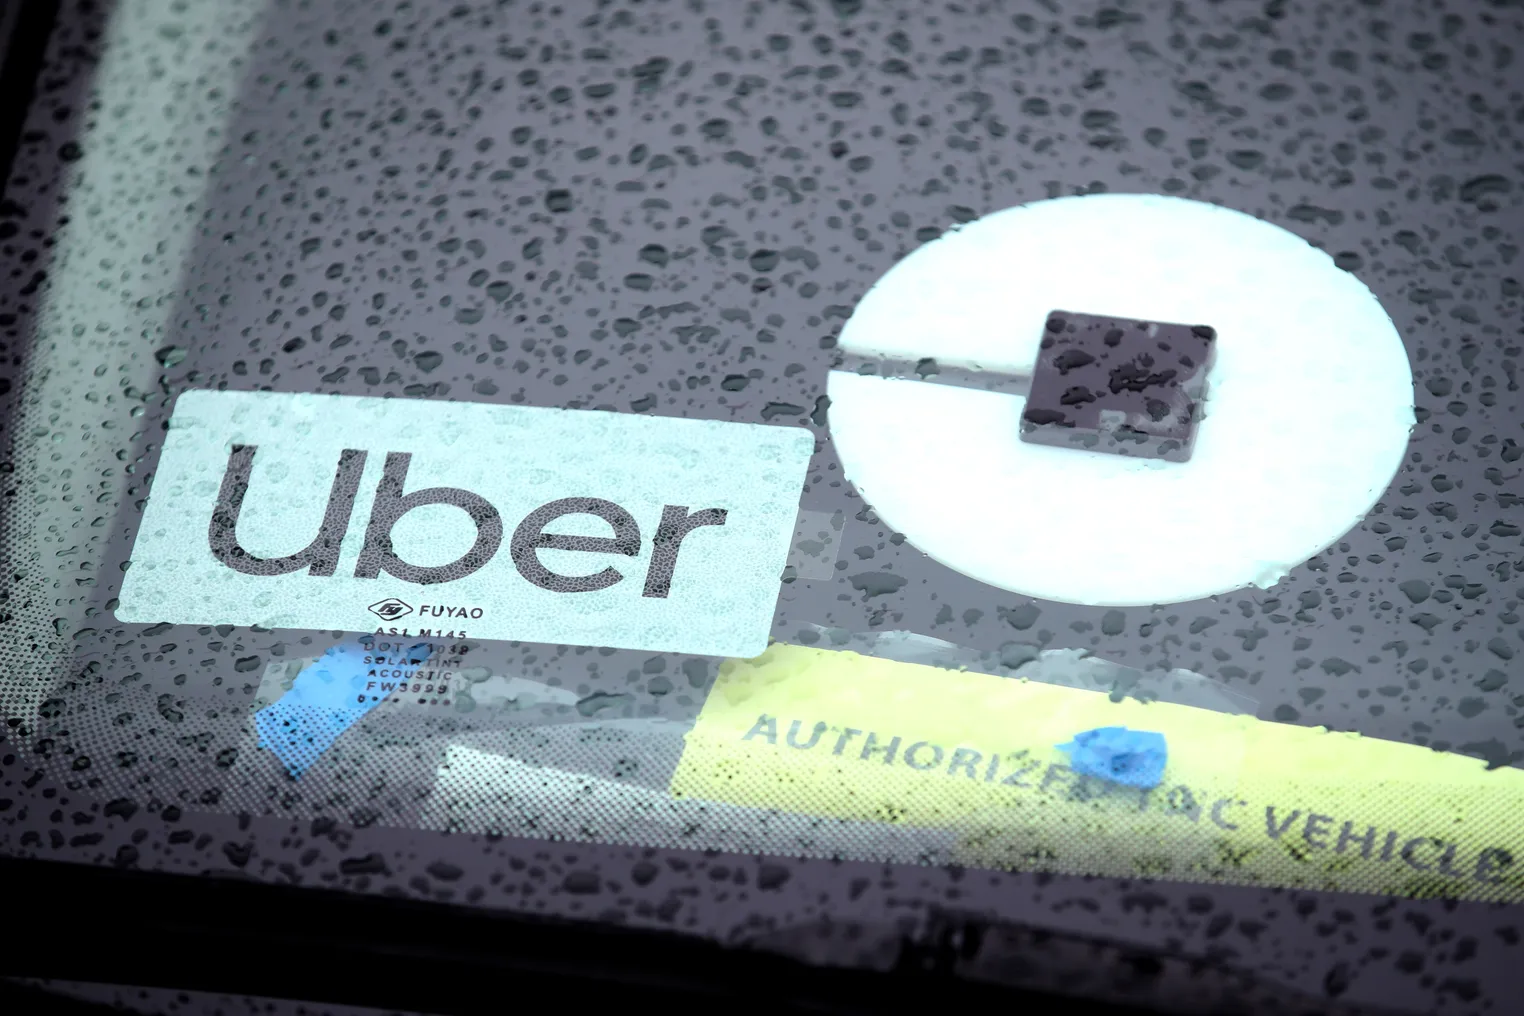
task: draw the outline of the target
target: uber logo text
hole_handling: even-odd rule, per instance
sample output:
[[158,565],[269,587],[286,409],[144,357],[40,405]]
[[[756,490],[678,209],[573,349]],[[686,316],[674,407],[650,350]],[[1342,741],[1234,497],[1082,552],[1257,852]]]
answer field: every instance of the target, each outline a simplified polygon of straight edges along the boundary
[[282,628],[370,631],[376,623],[470,629],[473,638],[746,657],[765,650],[816,438],[807,428],[588,410],[429,400],[263,392],[188,391],[177,398],[115,608],[119,622],[257,625]]
[[[505,526],[497,509],[481,495],[456,487],[432,487],[404,494],[412,453],[387,452],[354,577],[375,580],[382,572],[420,586],[461,580],[489,563],[500,549]],[[334,576],[368,452],[346,448],[341,452],[318,533],[304,549],[281,557],[261,558],[249,553],[239,542],[236,531],[249,486],[257,445],[233,446],[206,533],[212,554],[227,567],[247,575],[270,576],[302,571],[316,577]],[[623,580],[624,575],[610,565],[591,575],[569,576],[550,570],[537,555],[542,548],[638,555],[641,543],[640,527],[624,507],[602,498],[571,497],[554,500],[532,510],[519,522],[510,539],[510,556],[519,574],[538,587],[557,593],[587,592],[609,588]],[[392,531],[399,520],[411,510],[436,503],[461,509],[475,526],[475,539],[470,549],[449,564],[422,566],[403,561],[392,544]],[[711,507],[692,512],[686,505],[663,506],[641,596],[667,598],[683,540],[696,528],[726,525],[728,509]],[[543,531],[554,521],[573,514],[595,515],[610,525],[613,537],[559,535]]]

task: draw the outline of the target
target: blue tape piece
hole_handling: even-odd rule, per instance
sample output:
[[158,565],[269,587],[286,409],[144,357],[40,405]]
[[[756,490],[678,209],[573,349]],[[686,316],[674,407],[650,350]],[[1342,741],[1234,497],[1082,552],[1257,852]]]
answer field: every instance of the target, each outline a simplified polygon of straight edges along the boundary
[[1164,735],[1156,732],[1131,730],[1125,727],[1101,727],[1079,733],[1070,742],[1055,746],[1071,755],[1070,767],[1081,774],[1125,785],[1146,789],[1157,786],[1162,780],[1167,761],[1167,747]]
[[[360,645],[335,646],[295,678],[290,689],[278,700],[255,713],[254,720],[259,746],[273,752],[293,778],[299,778],[349,729],[388,695],[366,694],[368,649]],[[421,643],[408,649],[404,665],[417,666],[431,655],[428,644]]]

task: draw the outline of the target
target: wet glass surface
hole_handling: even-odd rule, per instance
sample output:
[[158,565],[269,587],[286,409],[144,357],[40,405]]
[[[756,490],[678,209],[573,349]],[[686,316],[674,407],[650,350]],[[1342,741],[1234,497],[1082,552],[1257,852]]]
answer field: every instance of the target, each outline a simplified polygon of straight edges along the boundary
[[[765,822],[736,802],[670,806],[668,787],[723,661],[699,654],[480,639],[448,603],[426,624],[377,599],[374,632],[117,621],[117,600],[178,394],[225,390],[445,400],[802,427],[816,438],[770,635],[791,646],[838,648],[1127,697],[1176,675],[1156,700],[1412,744],[1515,768],[1524,756],[1515,658],[1520,649],[1519,230],[1517,8],[1399,10],[1380,4],[1192,9],[1153,3],[1082,11],[1037,3],[956,8],[835,4],[260,5],[68,7],[0,214],[0,327],[12,358],[2,535],[13,570],[4,606],[5,800],[11,850],[162,867],[230,867],[272,878],[393,882],[424,894],[500,899],[503,864],[444,858],[429,836],[442,829],[521,840],[572,840],[598,862],[522,861],[515,903],[739,934],[764,890],[787,895],[766,921],[808,923],[817,889],[848,910],[910,895],[1204,954],[1218,949],[1311,992],[1456,1012],[1516,999],[1494,954],[1518,941],[1514,912],[1255,889],[982,872],[977,892],[940,868],[881,876],[876,861],[949,863],[952,838],[866,821],[823,836],[809,810]],[[845,477],[831,438],[828,374],[862,367],[836,340],[866,290],[909,252],[992,211],[1045,198],[1100,193],[1158,193],[1225,205],[1292,230],[1370,288],[1400,333],[1413,371],[1416,422],[1401,470],[1365,520],[1272,586],[1160,606],[1090,606],[1035,599],[983,584],[929,557],[882,520]],[[707,859],[689,870],[631,857],[651,847],[768,855],[766,862]],[[932,354],[882,367],[886,376],[951,381]],[[319,672],[364,679],[364,702],[324,692]],[[864,863],[850,879],[792,858],[836,854]],[[1307,807],[1306,844],[1336,841],[1344,815],[1319,834]],[[1457,862],[1472,883],[1495,870],[1476,852]],[[703,918],[668,881],[708,893]],[[1485,849],[1521,846],[1517,826],[1500,829]],[[71,801],[45,805],[28,779]],[[1452,895],[1441,879],[1413,893]]]

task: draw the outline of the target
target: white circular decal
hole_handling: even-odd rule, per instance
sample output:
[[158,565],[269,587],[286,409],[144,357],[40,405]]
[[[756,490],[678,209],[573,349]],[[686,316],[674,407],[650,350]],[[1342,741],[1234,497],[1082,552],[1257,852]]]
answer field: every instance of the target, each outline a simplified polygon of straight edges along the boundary
[[847,476],[881,518],[931,558],[982,582],[1034,597],[1091,605],[1139,605],[1186,601],[1249,586],[1267,587],[1345,534],[1375,504],[1398,469],[1414,422],[1411,369],[1399,335],[1374,294],[1328,256],[1289,231],[1242,213],[1195,201],[1151,195],[1093,195],[1036,202],[992,213],[920,248],[892,268],[860,301],[838,343],[847,354],[1021,375],[1032,374],[1050,311],[1206,326],[1215,331],[1215,352],[1191,456],[1182,463],[1022,441],[1023,396],[920,379],[832,370],[828,385],[831,436]]

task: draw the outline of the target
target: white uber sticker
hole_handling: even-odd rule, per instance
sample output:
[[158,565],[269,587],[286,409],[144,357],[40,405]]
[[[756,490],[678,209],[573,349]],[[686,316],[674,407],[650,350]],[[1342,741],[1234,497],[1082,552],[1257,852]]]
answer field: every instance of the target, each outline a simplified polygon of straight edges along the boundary
[[559,643],[724,656],[754,657],[766,646],[814,436],[803,428],[629,415],[609,412],[305,394],[193,391],[179,396],[115,613],[120,621],[252,625]]
[[[1414,422],[1412,374],[1402,340],[1376,296],[1327,254],[1286,230],[1230,208],[1154,195],[1104,194],[1041,201],[995,212],[927,244],[896,264],[861,300],[841,333],[839,347],[848,355],[935,364],[974,372],[1033,377],[1054,311],[1208,327],[1215,331],[1215,361],[1206,380],[1205,408],[1188,462],[1164,461],[1028,443],[1021,438],[1027,399],[1020,394],[935,383],[920,378],[831,371],[829,429],[845,473],[881,518],[930,557],[977,580],[1033,597],[1089,605],[1142,605],[1193,600],[1248,586],[1268,587],[1354,527],[1384,493],[1401,463]],[[1077,402],[1093,401],[1094,392],[1073,387]]]

